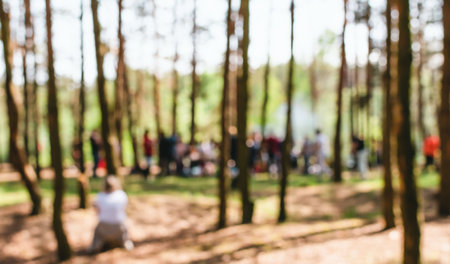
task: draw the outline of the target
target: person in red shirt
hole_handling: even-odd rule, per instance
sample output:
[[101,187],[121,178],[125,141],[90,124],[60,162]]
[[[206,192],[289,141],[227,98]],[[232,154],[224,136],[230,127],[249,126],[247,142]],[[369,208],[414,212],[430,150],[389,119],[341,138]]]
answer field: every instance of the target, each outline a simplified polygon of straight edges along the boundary
[[424,169],[428,167],[428,166],[435,165],[434,159],[436,155],[440,145],[440,140],[438,136],[427,135],[424,140],[423,145],[423,153],[426,159],[426,163],[425,164]]
[[144,153],[148,168],[150,168],[152,161],[153,150],[152,141],[150,138],[149,134],[149,130],[148,129],[144,131],[143,141]]

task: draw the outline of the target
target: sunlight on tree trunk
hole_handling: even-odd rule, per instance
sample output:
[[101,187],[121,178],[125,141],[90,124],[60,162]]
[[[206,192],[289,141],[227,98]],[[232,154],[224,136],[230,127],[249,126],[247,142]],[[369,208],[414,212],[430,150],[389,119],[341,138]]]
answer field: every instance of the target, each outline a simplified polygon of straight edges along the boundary
[[3,0],[0,0],[0,9],[1,31],[3,46],[3,51],[5,66],[5,70],[6,76],[5,81],[6,99],[9,127],[9,138],[10,160],[16,170],[18,171],[31,199],[32,203],[31,215],[35,215],[41,213],[41,201],[42,199],[36,176],[33,169],[27,162],[24,150],[20,148],[18,143],[19,133],[18,124],[20,120],[18,106],[16,100],[16,95],[12,85],[12,55],[10,49],[10,35],[9,16],[4,7]]
[[398,0],[399,14],[399,32],[398,55],[398,94],[397,98],[399,102],[400,112],[400,117],[399,130],[397,135],[398,147],[397,151],[398,155],[397,159],[400,175],[400,187],[402,216],[404,232],[403,257],[403,261],[408,264],[415,263],[420,263],[420,228],[418,218],[418,201],[414,171],[414,148],[411,135],[410,92],[411,66],[412,60],[411,43],[411,39],[409,27],[409,0]]
[[65,190],[65,183],[64,185],[61,145],[59,133],[57,94],[54,67],[54,62],[52,40],[52,17],[50,0],[46,0],[46,18],[47,40],[47,53],[48,78],[48,116],[52,166],[54,171],[54,201],[52,225],[57,242],[58,258],[61,261],[67,260],[71,258],[71,249],[67,239],[63,225],[62,216],[63,195]]

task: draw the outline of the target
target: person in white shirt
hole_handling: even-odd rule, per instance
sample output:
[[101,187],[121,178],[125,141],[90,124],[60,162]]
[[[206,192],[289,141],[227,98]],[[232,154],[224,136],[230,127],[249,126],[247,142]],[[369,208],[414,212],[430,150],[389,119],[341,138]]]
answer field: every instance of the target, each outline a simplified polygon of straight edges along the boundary
[[131,240],[129,239],[126,226],[125,227],[126,214],[125,210],[128,202],[128,198],[125,192],[121,188],[120,180],[113,176],[106,176],[104,183],[104,191],[99,193],[94,204],[98,214],[99,222],[95,230],[92,244],[89,250],[92,253],[96,253],[102,250],[106,246],[111,247],[122,247],[130,251],[134,246]]

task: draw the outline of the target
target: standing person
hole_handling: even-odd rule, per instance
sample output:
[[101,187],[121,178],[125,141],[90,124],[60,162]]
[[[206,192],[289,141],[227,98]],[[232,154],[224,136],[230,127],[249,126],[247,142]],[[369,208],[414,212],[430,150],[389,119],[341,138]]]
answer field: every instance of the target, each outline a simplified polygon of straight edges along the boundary
[[327,164],[327,160],[330,154],[330,144],[329,139],[326,135],[322,133],[320,129],[316,129],[316,135],[315,150],[319,167],[320,167],[319,176],[321,176],[324,174],[331,175],[331,170]]
[[128,202],[128,198],[125,192],[122,190],[120,182],[116,176],[106,176],[104,183],[104,190],[98,194],[94,206],[98,214],[99,222],[96,227],[92,244],[89,250],[90,253],[97,253],[102,250],[105,246],[113,248],[114,247],[122,247],[128,250],[130,250],[134,248],[133,242],[129,239],[126,224],[125,226],[126,214],[125,210]]
[[314,143],[310,140],[308,136],[305,136],[304,140],[300,154],[302,156],[304,161],[303,174],[309,174],[310,159],[311,157],[314,153]]
[[268,168],[271,176],[276,176],[280,170],[280,160],[281,156],[280,147],[281,143],[280,142],[276,136],[272,134],[270,134],[266,141],[269,158],[269,161]]
[[424,140],[423,145],[423,153],[426,159],[426,164],[425,162],[424,170],[428,168],[428,166],[432,166],[435,165],[435,161],[434,161],[436,154],[439,149],[440,145],[440,141],[439,137],[430,135],[428,133]]
[[144,133],[143,140],[144,153],[147,165],[149,172],[152,164],[153,148],[153,143],[150,137],[148,128],[146,129]]
[[93,168],[93,177],[96,178],[97,178],[97,176],[96,172],[100,162],[100,153],[102,145],[102,143],[100,135],[96,129],[91,132],[90,139],[91,148],[93,156],[93,163],[94,161]]
[[360,174],[362,179],[366,179],[366,175],[368,170],[368,153],[365,147],[364,140],[356,135],[352,135],[352,152],[356,158],[356,165]]

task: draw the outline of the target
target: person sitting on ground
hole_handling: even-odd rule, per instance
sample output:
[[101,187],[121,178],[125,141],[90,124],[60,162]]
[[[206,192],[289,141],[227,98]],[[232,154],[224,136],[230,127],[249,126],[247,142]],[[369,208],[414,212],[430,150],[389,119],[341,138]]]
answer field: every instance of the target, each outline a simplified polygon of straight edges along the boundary
[[125,224],[126,216],[125,210],[128,202],[128,198],[125,192],[121,188],[120,180],[114,176],[106,176],[104,183],[104,191],[99,193],[94,204],[98,214],[99,222],[95,230],[92,244],[89,250],[90,253],[97,253],[107,247],[111,248],[118,247],[122,247],[128,250],[132,250],[134,246],[131,240],[129,239],[127,229]]

